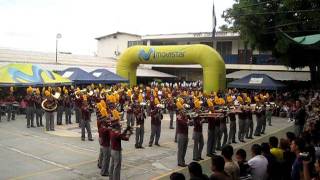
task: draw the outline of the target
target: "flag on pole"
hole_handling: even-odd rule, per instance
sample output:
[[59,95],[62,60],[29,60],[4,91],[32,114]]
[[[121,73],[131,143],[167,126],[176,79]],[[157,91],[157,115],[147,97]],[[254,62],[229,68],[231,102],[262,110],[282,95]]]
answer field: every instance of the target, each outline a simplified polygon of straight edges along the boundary
[[214,4],[214,0],[213,1],[213,6],[212,13],[213,11],[212,18],[212,23],[213,21],[212,28],[212,40],[214,41],[216,29],[216,17]]

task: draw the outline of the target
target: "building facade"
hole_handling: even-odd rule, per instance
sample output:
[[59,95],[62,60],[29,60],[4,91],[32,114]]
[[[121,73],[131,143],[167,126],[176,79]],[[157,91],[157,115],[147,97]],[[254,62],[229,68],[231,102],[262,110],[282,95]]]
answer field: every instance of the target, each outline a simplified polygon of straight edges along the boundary
[[[117,58],[126,48],[136,45],[146,45],[150,46],[163,45],[176,45],[199,44],[204,44],[212,47],[218,51],[224,60],[226,65],[227,74],[240,70],[258,70],[287,71],[294,71],[286,67],[278,60],[272,56],[271,52],[263,52],[246,48],[238,33],[228,32],[216,32],[214,39],[211,32],[182,33],[170,34],[142,35],[143,36],[120,32],[96,38],[98,41],[98,56],[107,57],[113,57]],[[200,65],[158,65],[143,65],[156,70],[177,76],[179,81],[180,80],[192,81],[202,79],[202,70]],[[300,69],[297,71],[309,71],[305,68],[304,69]],[[115,52],[119,52],[116,57]]]

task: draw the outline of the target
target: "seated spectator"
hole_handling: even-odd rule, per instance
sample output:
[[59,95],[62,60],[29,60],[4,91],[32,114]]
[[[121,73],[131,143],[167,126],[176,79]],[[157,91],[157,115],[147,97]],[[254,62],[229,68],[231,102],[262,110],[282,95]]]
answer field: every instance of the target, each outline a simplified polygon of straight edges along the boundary
[[170,175],[170,180],[185,180],[185,176],[181,173],[175,172]]
[[188,166],[188,168],[190,176],[190,180],[207,180],[209,179],[207,175],[203,174],[201,165],[197,162],[191,162]]
[[296,139],[294,140],[293,140],[290,147],[291,147],[291,151],[295,153],[296,157],[294,162],[292,166],[291,177],[292,180],[299,180],[303,178],[302,176],[303,176],[302,170],[303,166],[302,163],[302,159],[300,157],[300,153],[303,152],[305,145],[304,141],[301,139]]
[[224,169],[227,174],[229,174],[232,180],[238,180],[240,175],[240,170],[238,164],[232,160],[233,153],[233,147],[231,145],[227,145],[223,147],[221,154],[223,156],[225,163]]
[[283,161],[283,155],[284,151],[282,149],[278,148],[279,141],[277,137],[273,136],[269,138],[270,151],[272,155],[274,155],[278,161]]
[[251,148],[252,157],[248,162],[249,165],[251,169],[251,174],[253,179],[256,180],[266,180],[267,178],[267,171],[268,161],[265,157],[261,155],[261,146],[257,144],[253,144]]
[[210,180],[231,180],[231,178],[224,170],[225,163],[223,157],[221,156],[216,156],[216,155],[211,158],[211,169],[213,173],[212,174],[210,177]]
[[246,160],[246,151],[243,149],[239,149],[236,153],[236,159],[240,169],[240,179],[242,180],[246,180],[251,179],[250,170],[250,166],[249,166],[247,161]]
[[268,164],[267,168],[268,178],[270,180],[276,180],[281,179],[281,172],[279,170],[280,166],[276,158],[276,157],[271,154],[269,144],[267,143],[262,143],[261,146],[262,155],[268,160]]

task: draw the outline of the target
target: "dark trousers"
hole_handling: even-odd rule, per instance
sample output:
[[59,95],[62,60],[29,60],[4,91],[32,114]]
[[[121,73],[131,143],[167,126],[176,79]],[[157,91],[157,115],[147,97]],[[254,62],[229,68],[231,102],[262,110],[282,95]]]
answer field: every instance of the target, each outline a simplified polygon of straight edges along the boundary
[[253,130],[254,124],[252,119],[248,119],[248,131],[246,133],[246,138],[252,138],[253,132]]
[[65,107],[65,120],[66,124],[71,124],[71,108],[69,107]]
[[187,149],[188,143],[188,136],[184,134],[179,134],[181,133],[177,134],[178,149],[177,156],[178,164],[181,165],[185,165],[185,157]]
[[52,130],[50,131],[54,131],[54,112],[45,112],[46,126],[46,130],[48,131]]
[[58,106],[57,109],[57,123],[56,121],[57,125],[62,125],[62,119],[64,108],[63,106]]
[[121,164],[122,159],[122,155],[121,151],[111,150],[111,165],[109,170],[110,176],[109,175],[109,180],[120,180]]
[[174,111],[169,110],[170,122],[170,128],[173,128],[173,123],[174,115]]
[[[225,145],[227,142],[228,136],[226,124],[221,125],[223,124],[221,124],[219,130],[219,137],[217,143],[217,149],[221,149],[221,147],[225,146]],[[223,136],[223,141],[221,145],[221,140]]]
[[142,125],[138,127],[136,127],[136,142],[135,146],[138,147],[142,147],[144,136],[144,126]]
[[34,126],[34,118],[35,108],[33,107],[27,107],[26,110],[27,124],[28,128],[29,127],[31,126],[29,125]]
[[150,138],[149,145],[152,145],[155,140],[155,144],[158,144],[159,142],[161,131],[161,125],[157,126],[155,125],[151,125],[151,133]]
[[229,131],[228,144],[232,144],[230,143],[235,142],[236,128],[236,121],[230,121],[230,127]]
[[202,152],[204,144],[204,140],[202,132],[194,132],[193,135],[194,144],[193,155],[193,159],[200,159],[201,157]]
[[36,123],[38,127],[41,126],[43,126],[42,120],[43,112],[42,108],[36,108]]
[[89,120],[81,120],[81,137],[84,141],[85,137],[85,130],[87,131],[88,135],[88,139],[92,139],[92,135],[91,131],[90,122]]
[[108,147],[101,146],[102,155],[101,170],[100,174],[103,175],[109,175],[109,169],[110,161],[111,153],[111,149],[109,145],[109,147],[107,146]]

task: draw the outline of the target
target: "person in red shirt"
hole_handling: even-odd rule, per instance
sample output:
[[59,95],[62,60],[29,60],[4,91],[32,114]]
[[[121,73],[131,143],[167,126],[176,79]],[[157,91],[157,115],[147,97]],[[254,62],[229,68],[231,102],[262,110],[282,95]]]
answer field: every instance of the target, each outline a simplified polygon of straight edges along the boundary
[[188,118],[185,112],[184,112],[182,104],[179,102],[177,102],[177,110],[178,108],[177,117],[177,135],[178,151],[177,156],[178,162],[178,166],[185,167],[187,166],[185,162],[185,157],[187,149],[188,143],[188,127],[189,123],[188,122]]
[[88,102],[86,96],[83,97],[83,102],[81,108],[81,117],[82,115],[81,122],[81,138],[83,142],[85,139],[85,128],[87,131],[88,135],[88,139],[89,141],[93,141],[91,130],[90,124],[91,120],[91,110],[90,110]]
[[111,129],[108,125],[107,120],[108,117],[104,116],[107,114],[104,114],[100,123],[99,130],[98,128],[99,136],[99,141],[102,153],[101,170],[100,174],[102,175],[100,176],[108,176],[109,174],[109,167],[111,154],[110,141],[110,135]]
[[[204,144],[204,140],[202,132],[203,128],[202,127],[202,118],[198,116],[193,119],[194,124],[193,137],[194,142],[193,155],[193,160],[196,161],[203,160],[201,156]],[[200,112],[200,102],[196,101],[195,102],[195,112],[199,114]]]
[[122,140],[127,141],[129,140],[130,134],[127,134],[126,131],[122,133],[121,132],[121,126],[118,121],[117,121],[112,124],[112,131],[110,132],[111,148],[111,165],[109,171],[110,174],[109,177],[110,180],[120,180],[121,163],[122,159],[122,151],[121,142]]
[[162,113],[159,107],[156,106],[158,105],[153,105],[155,106],[151,106],[151,113],[150,111],[151,117],[151,132],[149,144],[149,146],[150,148],[155,140],[155,146],[160,146],[159,142],[161,131],[161,123],[162,117],[163,119]]

